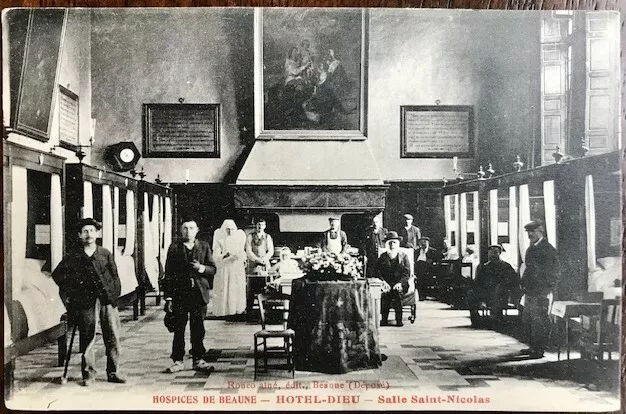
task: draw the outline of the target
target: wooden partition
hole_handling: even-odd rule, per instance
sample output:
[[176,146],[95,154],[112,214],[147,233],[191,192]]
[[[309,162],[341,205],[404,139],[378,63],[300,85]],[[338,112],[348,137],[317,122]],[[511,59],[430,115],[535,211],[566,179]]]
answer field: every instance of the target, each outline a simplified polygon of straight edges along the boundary
[[[143,282],[138,259],[138,230],[135,228],[133,238],[126,235],[127,239],[131,240],[132,246],[126,246],[125,251],[118,251],[119,213],[119,202],[115,203],[116,197],[121,191],[129,196],[132,206],[130,213],[137,217],[137,207],[138,181],[134,179],[112,172],[103,170],[82,164],[66,164],[66,202],[65,215],[67,223],[77,223],[82,217],[93,217],[103,222],[103,229],[98,242],[111,251],[115,256],[122,285],[122,295],[118,302],[118,307],[122,308],[129,305],[133,305],[133,319],[137,320],[139,313],[139,304],[141,296]],[[77,237],[77,229],[68,227],[64,237],[67,249],[76,247]],[[94,200],[98,202],[94,207]],[[126,226],[130,225],[126,220]]]
[[[544,219],[548,241],[557,248],[561,264],[561,278],[554,298],[560,300],[576,299],[588,291],[588,242],[587,215],[589,186],[586,182],[591,175],[598,180],[619,174],[621,163],[620,152],[613,152],[607,154],[585,157],[514,173],[506,174],[482,180],[472,180],[447,185],[442,190],[444,205],[450,207],[454,200],[465,198],[470,193],[477,194],[479,223],[475,223],[480,232],[480,261],[486,262],[487,247],[493,243],[508,243],[511,250],[507,258],[515,268],[523,265],[524,255],[528,242],[523,226],[532,219],[539,218]],[[447,220],[446,234],[463,234],[464,217],[461,213],[458,220]],[[499,208],[506,204],[510,207],[500,213]],[[460,248],[467,246],[467,242],[461,238]],[[605,229],[616,224],[606,224],[598,228]],[[606,216],[597,220],[610,220]],[[619,192],[619,187],[612,192]],[[507,231],[503,230],[506,224]]]
[[[62,183],[64,159],[52,154],[44,153],[4,141],[3,146],[3,178],[4,200],[3,228],[4,272],[4,302],[5,320],[4,364],[5,398],[10,398],[13,387],[13,372],[16,358],[50,342],[57,341],[59,346],[58,362],[60,366],[65,356],[66,325],[65,309],[58,294],[58,289],[49,274],[60,261],[63,253],[62,233],[64,225],[62,211]],[[37,180],[29,180],[29,175],[37,178],[42,189],[46,187],[50,191],[39,195],[41,199],[28,199],[29,195],[37,195],[37,187],[28,192],[27,183],[35,184]]]

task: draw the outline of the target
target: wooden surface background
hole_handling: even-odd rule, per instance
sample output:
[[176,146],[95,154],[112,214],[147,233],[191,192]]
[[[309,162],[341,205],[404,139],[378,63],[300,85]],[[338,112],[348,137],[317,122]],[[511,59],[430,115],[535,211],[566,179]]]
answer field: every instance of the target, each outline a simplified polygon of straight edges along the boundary
[[[622,51],[626,40],[625,20],[626,8],[626,0],[0,0],[1,8],[14,7],[196,7],[203,6],[276,7],[386,7],[409,8],[447,8],[521,10],[619,10],[621,14],[621,39]],[[621,362],[622,376],[621,380],[622,396],[622,412],[626,412],[626,356],[624,352],[626,348],[626,329],[622,329],[622,349]],[[621,57],[622,85],[622,96],[621,119],[623,138],[626,133],[626,90],[625,77],[626,57],[622,52]],[[626,222],[626,215],[624,211],[626,204],[626,181],[623,178],[623,222]],[[623,260],[623,274],[626,274],[626,265]],[[626,170],[626,163],[623,162],[622,170]],[[626,316],[623,305],[622,308],[623,316]],[[521,40],[519,47],[525,47]],[[622,240],[626,241],[626,232]],[[622,317],[622,321],[626,321],[626,317]],[[515,406],[510,408],[515,411]]]

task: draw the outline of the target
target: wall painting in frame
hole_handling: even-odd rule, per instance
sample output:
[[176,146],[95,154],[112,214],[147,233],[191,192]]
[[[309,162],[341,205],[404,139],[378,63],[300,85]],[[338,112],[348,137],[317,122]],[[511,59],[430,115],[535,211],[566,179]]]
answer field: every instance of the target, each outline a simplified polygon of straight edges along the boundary
[[367,11],[360,9],[273,8],[255,10],[255,102],[256,134],[257,138],[318,139],[362,139],[366,137],[365,117],[367,58]]

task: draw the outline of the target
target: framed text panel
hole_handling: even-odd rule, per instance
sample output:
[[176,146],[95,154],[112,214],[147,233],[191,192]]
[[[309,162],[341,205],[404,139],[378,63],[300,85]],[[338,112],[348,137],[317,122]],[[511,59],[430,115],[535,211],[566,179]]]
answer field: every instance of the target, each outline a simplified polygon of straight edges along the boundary
[[142,152],[144,157],[178,158],[182,157],[193,158],[220,158],[220,104],[143,104],[143,148]]
[[79,96],[61,85],[59,85],[59,93],[58,97],[59,109],[59,140],[61,146],[72,150],[76,150],[80,144],[79,139]]
[[472,106],[438,106],[401,106],[400,132],[401,136],[401,158],[447,158],[455,156],[466,158],[474,157],[474,115]]

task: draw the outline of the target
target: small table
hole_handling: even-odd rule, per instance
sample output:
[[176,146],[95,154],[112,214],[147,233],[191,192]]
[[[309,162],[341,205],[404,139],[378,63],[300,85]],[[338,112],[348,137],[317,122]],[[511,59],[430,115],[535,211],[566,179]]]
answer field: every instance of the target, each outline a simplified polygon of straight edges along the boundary
[[[566,355],[568,360],[570,359],[570,352],[569,337],[570,335],[569,322],[571,318],[578,317],[584,315],[595,316],[599,316],[601,311],[601,303],[569,301],[555,301],[552,305],[551,312],[549,313],[564,322],[565,326]],[[558,360],[560,360],[560,347],[559,345],[558,354]]]
[[376,368],[381,365],[381,354],[379,348],[375,306],[372,299],[370,286],[365,280],[349,281],[311,281],[302,278],[293,280],[292,285],[289,318],[289,327],[295,331],[294,353],[296,369],[329,373],[344,373],[356,370]]

